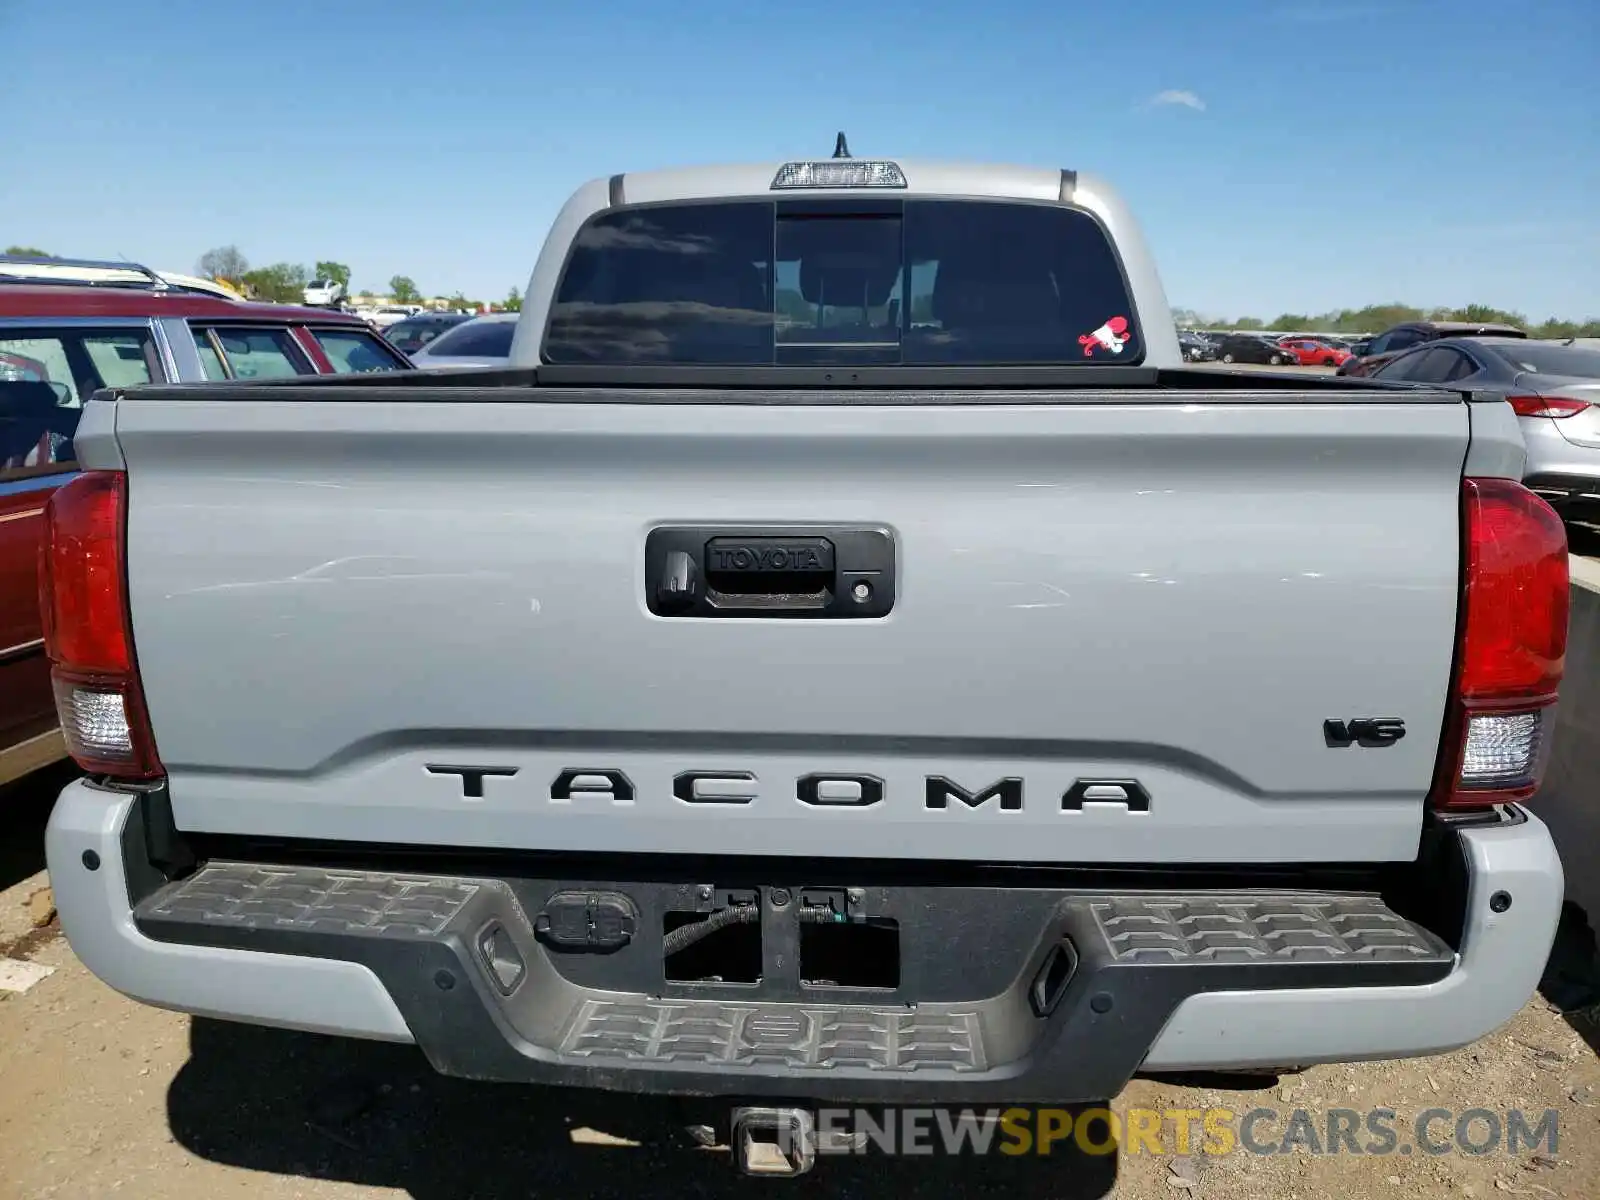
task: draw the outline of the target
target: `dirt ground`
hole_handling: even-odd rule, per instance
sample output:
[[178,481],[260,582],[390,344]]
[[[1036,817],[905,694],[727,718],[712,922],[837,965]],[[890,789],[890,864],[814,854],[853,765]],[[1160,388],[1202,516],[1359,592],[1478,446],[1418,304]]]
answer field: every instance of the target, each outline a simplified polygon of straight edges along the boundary
[[[1253,1129],[1258,1145],[1284,1142],[1301,1108],[1322,1143],[1332,1109],[1393,1109],[1398,1143],[1394,1153],[1315,1155],[1302,1146],[1287,1153],[1178,1154],[1173,1124],[1164,1126],[1163,1154],[1139,1153],[1126,1135],[1119,1153],[1092,1155],[1060,1141],[1050,1155],[824,1158],[804,1183],[748,1180],[733,1172],[725,1149],[698,1147],[684,1130],[699,1114],[675,1102],[594,1093],[478,1084],[441,1078],[410,1048],[351,1042],[188,1018],[134,1004],[101,985],[77,962],[52,919],[39,839],[58,778],[0,792],[0,956],[55,968],[25,992],[0,991],[0,1198],[131,1198],[170,1200],[409,1197],[419,1200],[514,1197],[731,1197],[802,1187],[808,1196],[1127,1197],[1214,1196],[1230,1200],[1449,1196],[1595,1198],[1600,1189],[1600,1028],[1536,995],[1516,1020],[1470,1049],[1430,1060],[1316,1068],[1279,1077],[1136,1081],[1111,1106],[1124,1118],[1133,1110],[1272,1109]],[[1428,1127],[1434,1141],[1449,1141],[1456,1116],[1472,1108],[1526,1111],[1532,1128],[1547,1108],[1557,1112],[1557,1145],[1484,1153],[1404,1154],[1419,1115],[1434,1107],[1453,1113]],[[1481,1146],[1488,1131],[1480,1116],[1468,1139]],[[1363,1125],[1357,1146],[1374,1142]]]

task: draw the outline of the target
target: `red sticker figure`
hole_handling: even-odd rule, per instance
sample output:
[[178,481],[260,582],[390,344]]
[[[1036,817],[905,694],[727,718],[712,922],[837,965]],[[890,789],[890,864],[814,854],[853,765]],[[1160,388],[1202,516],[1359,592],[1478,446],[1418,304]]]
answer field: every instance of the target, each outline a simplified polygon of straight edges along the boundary
[[1084,348],[1084,357],[1091,357],[1098,346],[1102,347],[1114,354],[1120,354],[1132,336],[1127,332],[1128,322],[1126,318],[1118,316],[1112,318],[1091,333],[1079,337],[1079,342]]

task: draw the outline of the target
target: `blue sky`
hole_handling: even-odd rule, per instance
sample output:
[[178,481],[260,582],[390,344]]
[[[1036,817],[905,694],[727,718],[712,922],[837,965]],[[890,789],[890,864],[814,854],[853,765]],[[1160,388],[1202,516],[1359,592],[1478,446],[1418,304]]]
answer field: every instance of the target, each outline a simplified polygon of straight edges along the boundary
[[1596,0],[1388,0],[1199,0],[1164,2],[817,0],[796,4],[621,0],[562,5],[544,0],[161,0],[158,4],[0,0],[1,245],[22,241],[61,254],[134,259],[185,272],[207,247],[236,242],[255,265],[331,257],[353,264],[357,288],[408,273],[428,293],[457,291],[492,299],[524,285],[550,220],[571,189],[589,177],[684,162],[763,160],[827,153],[843,127],[856,154],[976,158],[1092,169],[1117,183],[1143,220],[1173,303],[1221,317],[1404,300],[1421,305],[1487,303],[1543,316],[1600,316],[1600,15]]

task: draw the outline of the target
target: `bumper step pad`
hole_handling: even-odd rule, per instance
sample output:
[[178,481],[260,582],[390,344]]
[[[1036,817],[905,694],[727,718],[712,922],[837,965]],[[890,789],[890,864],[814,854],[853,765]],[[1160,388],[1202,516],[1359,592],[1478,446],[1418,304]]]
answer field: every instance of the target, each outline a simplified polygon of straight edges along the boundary
[[1112,898],[1088,902],[1098,929],[1116,962],[1204,961],[1241,963],[1275,961],[1316,962],[1347,960],[1392,961],[1430,961],[1442,953],[1437,941],[1385,906],[1376,896],[1289,893],[1230,896],[1148,896]]
[[979,1072],[987,1067],[977,1011],[922,1015],[902,1009],[874,1009],[863,1006],[787,1005],[762,1006],[711,1002],[626,1002],[591,1000],[585,1002],[563,1038],[562,1053],[575,1057],[633,1061],[718,1063],[731,1065],[763,1063],[811,1070],[853,1066],[893,1072],[912,1072],[924,1067]]
[[140,912],[151,917],[246,929],[277,929],[355,935],[432,937],[440,936],[485,885],[477,880],[397,875],[300,867],[277,867],[230,863],[207,864],[189,878],[159,892]]

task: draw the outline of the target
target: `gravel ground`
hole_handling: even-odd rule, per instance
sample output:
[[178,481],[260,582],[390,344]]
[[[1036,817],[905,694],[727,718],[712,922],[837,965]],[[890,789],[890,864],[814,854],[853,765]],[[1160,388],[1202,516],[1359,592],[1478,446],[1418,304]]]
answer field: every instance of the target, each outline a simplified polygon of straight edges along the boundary
[[[596,1093],[469,1083],[437,1077],[413,1049],[265,1030],[162,1012],[130,1002],[99,983],[76,961],[52,918],[39,841],[50,798],[66,775],[59,773],[0,794],[9,827],[0,856],[0,955],[55,969],[23,994],[0,991],[0,1198],[122,1197],[170,1200],[409,1197],[425,1200],[474,1197],[735,1197],[789,1185],[740,1178],[722,1149],[697,1147],[683,1132],[698,1114],[678,1103]],[[1392,1108],[1400,1144],[1411,1143],[1415,1118],[1429,1108],[1510,1110],[1558,1114],[1559,1142],[1516,1154],[1309,1154],[1177,1154],[1174,1126],[1167,1125],[1161,1156],[1124,1147],[1117,1155],[1086,1155],[1063,1141],[1051,1155],[824,1159],[803,1187],[814,1196],[1166,1197],[1185,1194],[1241,1200],[1511,1195],[1579,1200],[1600,1194],[1600,1028],[1536,996],[1516,1020],[1470,1049],[1433,1059],[1320,1068],[1277,1077],[1134,1081],[1113,1109],[1276,1110],[1254,1129],[1257,1143],[1283,1141],[1299,1108],[1323,1132],[1331,1109]],[[1452,1120],[1433,1125],[1433,1136],[1448,1138]]]

